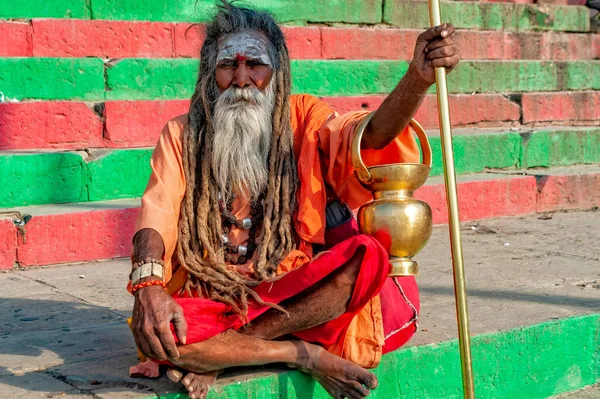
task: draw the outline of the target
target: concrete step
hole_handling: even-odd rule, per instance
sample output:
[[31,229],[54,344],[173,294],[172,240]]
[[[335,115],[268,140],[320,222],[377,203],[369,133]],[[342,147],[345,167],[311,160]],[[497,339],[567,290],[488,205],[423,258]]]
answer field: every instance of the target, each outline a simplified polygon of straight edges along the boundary
[[[28,22],[16,21],[0,21],[0,35],[11,38],[0,46],[0,57],[80,57],[121,58],[198,58],[201,44],[205,37],[204,25],[191,29],[188,23],[54,19],[34,19]],[[386,27],[381,28],[348,26],[340,27],[306,26],[283,26],[291,59],[384,59],[411,60],[416,39],[423,30]],[[491,59],[496,60],[520,59],[561,60],[593,59],[600,57],[600,48],[594,43],[600,43],[600,35],[575,33],[547,32],[522,32],[458,30],[456,36],[463,60]]]
[[[66,0],[56,1],[49,5],[43,0],[33,0],[26,3],[21,2],[1,7],[0,18],[66,18],[108,20],[130,20],[176,22],[184,21],[191,22],[207,21],[214,12],[214,1],[210,0],[193,1],[169,0],[154,0],[134,5],[127,3],[118,5],[110,0],[96,0],[91,5],[85,0]],[[324,0],[313,0],[301,3],[290,1],[267,0],[251,2],[274,13],[280,23],[304,24],[309,23],[340,23],[373,24],[383,23],[408,28],[421,28],[429,25],[427,6],[425,1],[396,2],[348,0],[341,0],[332,5]],[[527,4],[463,2],[442,2],[442,15],[460,28],[479,29],[589,31],[588,10],[584,7],[546,4],[540,6]]]
[[[5,101],[42,100],[78,100],[93,101],[116,100],[151,100],[190,99],[193,93],[199,60],[191,59],[165,59],[129,58],[114,62],[97,58],[6,58],[0,58],[0,75],[3,79],[2,91]],[[449,76],[449,93],[521,93],[575,90],[600,90],[600,60],[582,60],[574,61],[505,60],[501,61],[463,61]],[[359,96],[373,94],[386,94],[393,90],[408,68],[408,61],[375,60],[292,60],[293,93],[305,93],[320,96]],[[436,92],[433,86],[429,93]]]
[[[596,383],[600,377],[597,364],[600,330],[600,302],[598,298],[599,260],[596,249],[600,230],[600,211],[555,213],[551,218],[534,215],[464,224],[462,230],[474,368],[477,398],[543,398],[571,391]],[[52,395],[73,398],[94,396],[104,399],[158,397],[173,399],[185,397],[178,388],[165,380],[131,379],[127,377],[128,367],[136,362],[134,342],[124,319],[130,315],[133,301],[125,289],[130,263],[127,259],[0,273],[0,320],[0,397],[44,398]],[[418,332],[406,348],[386,356],[376,371],[381,383],[370,398],[442,399],[462,398],[451,267],[447,227],[437,225],[428,244],[417,258],[420,264],[421,315]],[[213,399],[236,398],[326,398],[321,388],[304,375],[279,368],[258,368],[250,371],[224,374],[211,395]]]
[[[130,255],[132,238],[140,200],[119,200],[57,205],[8,208],[0,209],[0,262],[0,269],[11,269],[16,265],[23,267],[98,260]],[[600,206],[600,166],[593,165],[523,171],[472,174],[458,176],[458,189],[461,220],[465,221],[507,216],[514,216],[579,209],[590,209]],[[431,205],[434,224],[447,223],[447,215],[444,184],[441,177],[432,177],[427,184],[416,192],[416,196]],[[14,223],[23,219],[23,215],[34,215],[21,231]]]
[[[132,149],[87,149],[83,151],[40,150],[18,151],[0,151],[0,208],[22,206],[109,200],[142,196],[150,174],[149,161],[153,148]],[[536,168],[600,163],[600,127],[554,127],[540,128],[514,128],[455,129],[454,149],[457,174],[476,173],[499,169],[509,171]],[[124,128],[120,131],[130,137],[122,137],[127,142],[135,141],[144,132],[155,132],[141,143],[156,142],[160,128],[158,122],[148,117],[146,125],[128,131]],[[430,141],[434,155],[431,176],[438,176],[443,174],[439,131],[430,131]],[[20,140],[34,136],[35,129],[12,130],[15,135],[8,135]],[[66,132],[56,128],[57,137],[50,137],[48,130],[45,137],[48,141],[60,142]],[[108,126],[113,126],[111,122],[106,121]],[[21,136],[15,137],[19,131]]]
[[555,399],[596,399],[600,397],[600,385],[593,385],[579,390],[562,395],[556,396]]

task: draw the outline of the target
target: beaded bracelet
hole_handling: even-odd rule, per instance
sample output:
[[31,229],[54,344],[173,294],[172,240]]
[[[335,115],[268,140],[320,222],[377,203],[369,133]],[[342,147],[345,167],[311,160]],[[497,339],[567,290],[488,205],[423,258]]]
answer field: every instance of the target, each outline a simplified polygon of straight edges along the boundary
[[166,286],[164,282],[161,280],[152,280],[146,282],[140,283],[135,285],[131,288],[132,294],[141,289],[146,287],[158,285],[162,286],[166,291]]

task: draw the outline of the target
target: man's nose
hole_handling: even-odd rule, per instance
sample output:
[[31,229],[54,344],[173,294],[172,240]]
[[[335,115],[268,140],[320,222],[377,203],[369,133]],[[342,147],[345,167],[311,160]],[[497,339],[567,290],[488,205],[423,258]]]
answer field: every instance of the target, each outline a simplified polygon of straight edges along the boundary
[[241,88],[243,88],[250,85],[250,77],[248,69],[245,64],[241,63],[243,64],[239,64],[235,71],[234,82],[235,85]]

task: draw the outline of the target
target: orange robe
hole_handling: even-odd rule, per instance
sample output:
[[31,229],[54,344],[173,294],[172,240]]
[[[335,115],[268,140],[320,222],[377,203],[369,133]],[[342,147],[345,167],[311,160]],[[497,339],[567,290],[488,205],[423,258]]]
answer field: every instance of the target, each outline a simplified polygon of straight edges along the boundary
[[[284,273],[309,263],[313,257],[312,244],[323,244],[325,230],[326,182],[353,210],[372,199],[371,193],[360,185],[355,175],[351,160],[350,147],[357,126],[368,113],[363,111],[349,113],[339,116],[326,104],[315,97],[307,95],[292,95],[290,99],[292,128],[294,132],[294,146],[300,183],[297,195],[298,207],[294,222],[299,241],[298,248],[290,252],[279,266],[278,273]],[[175,252],[177,241],[179,213],[186,185],[182,159],[182,134],[187,123],[187,115],[182,115],[168,122],[161,134],[151,160],[152,173],[142,200],[142,207],[135,229],[152,228],[160,234],[164,242],[165,280],[170,293],[177,291],[187,277],[183,268],[178,268]],[[344,339],[329,350],[366,367],[373,367],[378,364],[382,351],[384,337],[379,296],[375,296],[353,320]],[[366,166],[402,162],[418,162],[420,157],[418,147],[409,129],[404,129],[392,143],[382,150],[362,150],[361,154]],[[233,245],[245,244],[249,235],[246,230],[232,228],[229,239]],[[249,215],[250,208],[247,202],[237,199],[233,205],[233,212],[239,220]],[[240,268],[240,272],[252,272],[251,260]]]

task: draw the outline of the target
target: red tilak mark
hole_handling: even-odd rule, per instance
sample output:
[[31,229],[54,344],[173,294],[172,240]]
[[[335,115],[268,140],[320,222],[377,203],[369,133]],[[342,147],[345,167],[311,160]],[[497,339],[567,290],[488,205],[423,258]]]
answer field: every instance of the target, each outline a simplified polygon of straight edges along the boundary
[[240,55],[242,54],[237,53],[235,59],[238,62],[245,62],[246,60],[246,56],[244,55]]

